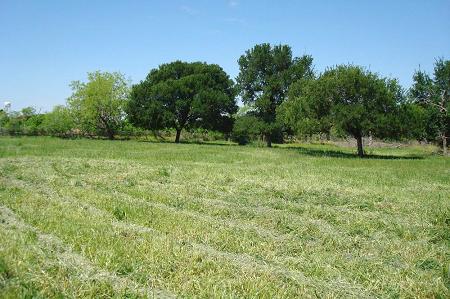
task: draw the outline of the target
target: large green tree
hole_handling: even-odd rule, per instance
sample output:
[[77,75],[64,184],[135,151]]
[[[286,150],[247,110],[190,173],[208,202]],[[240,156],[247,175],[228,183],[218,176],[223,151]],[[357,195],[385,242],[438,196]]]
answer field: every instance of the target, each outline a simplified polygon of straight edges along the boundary
[[402,90],[396,80],[383,78],[358,66],[348,65],[343,65],[328,69],[318,79],[305,82],[301,92],[290,97],[283,107],[285,118],[291,126],[298,128],[305,128],[311,132],[329,132],[332,126],[339,132],[354,137],[357,142],[357,152],[360,157],[364,156],[363,143],[363,137],[369,135],[382,138],[398,138],[400,133],[399,124],[396,120],[404,99]]
[[71,110],[80,129],[87,134],[104,136],[113,139],[118,130],[122,127],[125,119],[125,108],[129,95],[129,84],[122,73],[115,72],[111,73],[98,71],[88,73],[88,82],[72,81],[71,86],[73,93],[68,100],[68,105]]
[[410,96],[416,104],[425,109],[426,113],[425,131],[427,139],[432,140],[439,140],[442,146],[443,154],[447,155],[447,140],[450,133],[450,64],[450,60],[439,59],[435,61],[433,78],[423,71],[416,71],[413,77],[414,84],[410,90]]
[[186,128],[199,127],[217,130],[227,133],[231,131],[231,116],[237,109],[235,98],[235,91],[233,82],[219,65],[196,62],[191,63],[179,61],[161,65],[159,68],[151,70],[146,79],[133,86],[128,107],[128,116],[131,123],[139,127],[154,130],[166,128],[176,128],[176,134],[175,142],[179,143],[182,130]]
[[294,82],[300,79],[309,78],[313,78],[312,61],[312,57],[307,55],[300,57],[293,57],[291,49],[288,45],[277,45],[272,47],[270,44],[264,43],[255,46],[251,49],[245,52],[238,61],[240,69],[240,72],[237,78],[237,84],[243,103],[252,106],[255,114],[264,124],[262,128],[267,144],[270,147],[272,143],[272,138],[274,133],[279,130],[279,125],[276,120],[276,109],[286,98],[289,86]]

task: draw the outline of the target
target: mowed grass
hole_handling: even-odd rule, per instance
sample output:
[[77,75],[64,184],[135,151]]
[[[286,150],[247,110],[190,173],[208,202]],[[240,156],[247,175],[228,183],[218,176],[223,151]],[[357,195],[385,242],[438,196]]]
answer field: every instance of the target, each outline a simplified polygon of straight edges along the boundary
[[128,298],[151,297],[227,297],[263,298],[334,297],[350,298],[393,297],[448,298],[450,294],[450,159],[433,155],[432,148],[370,149],[371,157],[366,159],[355,158],[352,148],[340,148],[329,145],[284,145],[272,149],[223,145],[154,143],[130,141],[64,140],[52,138],[2,138],[0,145],[0,298],[41,297],[49,298],[62,297]]

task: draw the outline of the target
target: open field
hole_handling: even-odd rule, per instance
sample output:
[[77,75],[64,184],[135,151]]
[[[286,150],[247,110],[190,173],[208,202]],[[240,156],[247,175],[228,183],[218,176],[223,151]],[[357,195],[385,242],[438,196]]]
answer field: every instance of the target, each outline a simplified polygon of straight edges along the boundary
[[244,297],[248,298],[343,297],[348,298],[395,297],[448,298],[450,283],[450,159],[434,155],[431,148],[371,149],[374,158],[356,159],[352,149],[323,145],[305,145],[265,148],[218,145],[155,143],[129,141],[63,140],[52,138],[17,138],[1,137],[0,142],[0,298],[36,297]]

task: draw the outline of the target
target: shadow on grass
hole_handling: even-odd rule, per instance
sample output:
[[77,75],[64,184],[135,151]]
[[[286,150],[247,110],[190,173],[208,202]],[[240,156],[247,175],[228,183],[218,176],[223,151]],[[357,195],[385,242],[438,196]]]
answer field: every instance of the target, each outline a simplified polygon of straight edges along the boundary
[[[424,155],[410,155],[404,156],[390,155],[386,155],[366,154],[363,158],[359,157],[356,153],[352,153],[344,152],[339,150],[323,149],[315,149],[299,146],[288,146],[280,147],[275,145],[274,148],[287,150],[296,151],[301,154],[310,156],[319,157],[349,158],[352,159],[373,159],[396,160],[419,160],[424,159]],[[203,141],[199,141],[181,140],[179,144],[184,144],[193,145],[191,144],[210,146],[239,146],[238,144],[230,143],[211,142]],[[142,140],[136,140],[137,142],[154,143],[160,143],[177,144],[171,139],[147,140],[140,139]]]
[[336,150],[326,150],[314,149],[303,147],[288,147],[283,148],[287,150],[292,150],[302,154],[317,157],[327,157],[361,159],[375,159],[398,160],[417,160],[424,159],[424,157],[420,155],[401,156],[387,155],[382,155],[366,154],[363,158],[359,157],[356,153],[348,153]]
[[[196,145],[203,145],[222,146],[238,146],[237,144],[231,143],[223,143],[211,141],[210,142],[206,141],[195,141],[181,140],[178,144],[183,145],[181,144]],[[163,143],[172,144],[176,145],[177,143],[173,142],[175,141],[171,139],[162,139],[158,140],[135,140],[138,142],[151,143],[155,143],[155,144],[159,143]]]

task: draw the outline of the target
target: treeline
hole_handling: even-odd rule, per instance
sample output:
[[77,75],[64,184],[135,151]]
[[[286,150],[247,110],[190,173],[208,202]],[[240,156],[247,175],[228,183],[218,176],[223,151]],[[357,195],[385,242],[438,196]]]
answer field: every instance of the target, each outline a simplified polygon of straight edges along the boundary
[[[436,59],[433,75],[419,70],[413,76],[413,86],[407,90],[401,87],[396,79],[383,77],[360,66],[352,65],[340,65],[331,67],[320,73],[314,72],[312,56],[293,57],[290,46],[280,45],[260,44],[245,52],[238,60],[240,71],[234,82],[219,65],[197,62],[189,63],[180,61],[164,64],[153,70],[139,84],[131,85],[122,73],[95,72],[89,73],[87,82],[75,81],[71,83],[72,93],[65,106],[57,106],[49,113],[39,114],[32,108],[26,108],[19,112],[0,111],[0,131],[5,134],[49,135],[65,137],[78,136],[102,136],[111,139],[124,134],[140,134],[146,130],[158,136],[162,130],[174,130],[175,142],[180,142],[182,130],[203,130],[222,133],[225,139],[230,138],[242,145],[261,138],[270,146],[275,142],[282,142],[288,136],[304,137],[320,134],[325,136],[352,137],[356,139],[358,154],[364,156],[363,137],[369,136],[388,140],[413,139],[439,143],[446,155],[450,124],[449,108],[450,82],[450,60]],[[238,108],[237,101],[243,102],[244,106]]]

